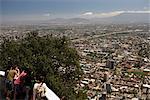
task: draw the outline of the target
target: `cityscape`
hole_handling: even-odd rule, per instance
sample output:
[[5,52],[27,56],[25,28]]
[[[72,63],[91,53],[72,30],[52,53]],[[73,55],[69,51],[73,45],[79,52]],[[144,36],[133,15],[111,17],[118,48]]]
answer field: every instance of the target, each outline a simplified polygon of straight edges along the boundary
[[134,98],[141,98],[141,100],[146,100],[150,99],[150,58],[150,37],[149,24],[136,24],[118,25],[113,24],[111,25],[85,25],[63,26],[56,25],[54,26],[39,26],[25,25],[17,27],[13,26],[1,26],[1,41],[3,37],[10,38],[16,40],[24,37],[24,34],[36,29],[39,31],[39,35],[42,36],[50,34],[57,37],[61,37],[66,36],[70,38],[73,47],[77,50],[80,57],[80,66],[84,73],[80,80],[78,80],[78,83],[74,89],[75,89],[77,93],[80,89],[85,91],[89,100],[98,100],[104,96],[102,95],[106,95],[107,99],[105,100],[120,100],[124,98],[126,100],[130,100]]
[[[16,52],[16,58],[21,62],[17,62],[17,66],[24,66],[19,69],[29,66],[29,69],[33,70],[31,76],[33,84],[37,82],[36,75],[45,75],[45,84],[57,95],[59,99],[48,99],[52,97],[48,93],[49,98],[45,99],[31,99],[34,94],[34,84],[30,89],[32,95],[28,97],[29,93],[24,94],[29,98],[28,99],[13,99],[16,100],[150,100],[150,15],[149,0],[134,0],[132,1],[128,0],[124,1],[114,0],[110,1],[100,0],[89,0],[85,1],[75,0],[37,0],[17,1],[19,0],[1,0],[2,6],[0,12],[0,64],[0,71],[4,71],[6,73],[8,69],[6,67],[11,62],[12,65],[16,65],[16,63],[11,52],[9,53],[7,47],[13,51],[18,50],[19,53]],[[0,74],[0,96],[0,100],[5,96],[3,89],[3,84],[5,84],[2,79]],[[20,48],[23,43],[22,48],[30,52],[25,52]],[[15,90],[12,90],[13,98],[15,97]],[[29,61],[31,55],[31,61],[35,60],[36,63]],[[50,48],[44,45],[47,43],[51,43],[52,44],[47,44]],[[25,60],[19,56],[24,57],[28,56]],[[37,48],[34,48],[34,43],[36,44]],[[38,69],[38,64],[42,67]],[[42,63],[46,61],[46,65]],[[11,87],[15,88],[15,85]],[[7,100],[13,100],[11,99],[6,99]]]

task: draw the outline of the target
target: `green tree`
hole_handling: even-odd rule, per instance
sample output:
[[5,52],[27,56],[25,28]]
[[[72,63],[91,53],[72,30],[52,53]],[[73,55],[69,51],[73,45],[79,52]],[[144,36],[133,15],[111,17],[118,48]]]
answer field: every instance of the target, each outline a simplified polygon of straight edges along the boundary
[[36,31],[32,31],[34,32],[29,33],[25,38],[16,40],[17,41],[6,39],[5,38],[2,44],[1,43],[0,54],[0,66],[2,66],[0,69],[6,69],[9,65],[10,64],[15,64],[21,67],[28,67],[32,69],[33,73],[33,77],[39,75],[45,76],[46,80],[46,82],[51,89],[60,97],[64,96],[68,100],[80,100],[85,98],[85,94],[84,94],[80,91],[77,95],[75,92],[74,88],[79,78],[79,77],[82,73],[81,69],[79,65],[79,57],[76,50],[75,49],[71,47],[69,39],[65,37],[60,38],[56,37],[52,37],[51,35],[40,37]]

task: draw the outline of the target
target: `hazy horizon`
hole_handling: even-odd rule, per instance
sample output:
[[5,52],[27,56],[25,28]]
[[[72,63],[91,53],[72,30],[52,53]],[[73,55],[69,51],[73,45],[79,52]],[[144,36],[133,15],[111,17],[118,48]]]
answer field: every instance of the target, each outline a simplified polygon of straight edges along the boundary
[[112,1],[104,0],[64,0],[1,0],[1,12],[0,17],[3,22],[8,21],[14,22],[19,21],[29,21],[44,20],[48,20],[58,18],[104,18],[116,16],[123,13],[150,13],[149,6],[149,0],[110,0]]

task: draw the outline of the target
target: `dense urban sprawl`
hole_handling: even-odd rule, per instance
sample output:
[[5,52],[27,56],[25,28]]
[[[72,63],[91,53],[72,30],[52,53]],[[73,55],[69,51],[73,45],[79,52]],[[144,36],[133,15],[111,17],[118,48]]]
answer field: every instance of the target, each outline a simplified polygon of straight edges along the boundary
[[139,100],[135,98],[139,98],[145,100],[150,100],[150,35],[149,24],[120,24],[118,25],[114,24],[111,25],[78,25],[70,26],[48,25],[44,26],[36,25],[30,25],[10,26],[2,25],[0,35],[0,42],[2,42],[4,37],[15,40],[25,37],[25,33],[29,33],[30,31],[37,30],[40,36],[43,36],[49,34],[53,36],[60,37],[67,36],[72,42],[72,46],[77,50],[80,57],[80,65],[84,73],[81,77],[78,83],[74,88],[77,92],[82,89],[87,95],[87,98],[90,100],[130,100]]

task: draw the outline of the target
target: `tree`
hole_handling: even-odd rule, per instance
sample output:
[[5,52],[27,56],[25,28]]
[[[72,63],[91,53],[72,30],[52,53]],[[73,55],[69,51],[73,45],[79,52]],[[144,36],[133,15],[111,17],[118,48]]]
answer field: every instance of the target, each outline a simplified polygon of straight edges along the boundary
[[[1,70],[2,69],[6,69],[10,64],[13,65],[17,65],[21,67],[28,67],[32,69],[33,73],[33,77],[39,75],[45,76],[47,85],[60,97],[65,96],[66,100],[80,99],[85,98],[85,94],[83,96],[81,91],[80,94],[76,94],[74,88],[76,84],[79,77],[82,73],[81,69],[79,65],[79,57],[76,50],[70,46],[70,40],[65,37],[60,38],[47,35],[47,36],[40,37],[36,31],[34,31],[30,33],[23,39],[18,39],[17,41],[6,39],[3,40],[5,41],[1,44],[0,53],[0,66],[2,66]],[[81,97],[76,96],[81,94]]]

